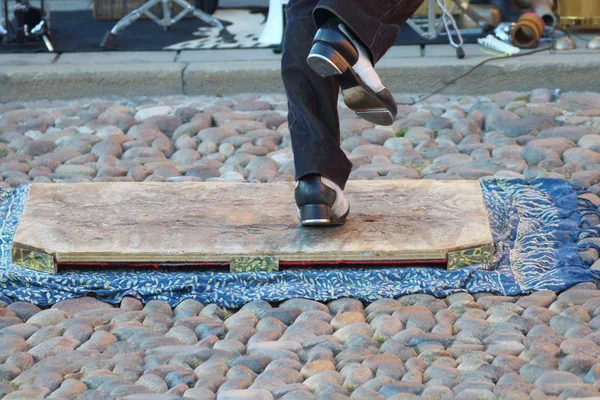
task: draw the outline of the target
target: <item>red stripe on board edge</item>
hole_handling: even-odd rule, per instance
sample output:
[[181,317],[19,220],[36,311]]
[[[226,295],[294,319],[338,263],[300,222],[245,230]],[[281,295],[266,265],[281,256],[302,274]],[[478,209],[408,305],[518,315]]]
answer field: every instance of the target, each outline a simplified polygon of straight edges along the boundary
[[[96,267],[113,268],[117,267],[130,268],[153,268],[157,269],[163,267],[229,267],[229,262],[207,262],[171,263],[167,262],[161,263],[144,262],[138,263],[116,262],[58,262],[56,267]],[[279,265],[283,267],[288,267],[323,266],[348,266],[367,265],[365,266],[380,265],[444,265],[448,262],[445,260],[384,260],[376,261],[342,260],[340,261],[280,261]]]

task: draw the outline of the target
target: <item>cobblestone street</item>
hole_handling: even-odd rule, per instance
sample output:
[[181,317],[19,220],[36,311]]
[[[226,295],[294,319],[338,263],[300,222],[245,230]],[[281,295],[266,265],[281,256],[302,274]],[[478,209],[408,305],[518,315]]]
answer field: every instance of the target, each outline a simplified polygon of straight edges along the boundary
[[[544,291],[521,297],[457,293],[442,299],[420,293],[366,304],[348,297],[325,303],[295,298],[276,305],[256,300],[235,311],[187,299],[174,309],[159,300],[145,304],[129,296],[118,307],[90,297],[63,301],[45,310],[27,302],[0,303],[0,399],[155,400],[188,399],[205,400],[401,399],[418,398],[435,400],[554,399],[600,397],[600,291],[593,282],[579,284],[562,293]],[[243,94],[227,97],[166,97],[117,100],[93,99],[0,104],[0,188],[16,187],[34,182],[179,182],[190,181],[265,182],[294,181],[294,163],[287,121],[285,96],[277,94]],[[354,165],[350,179],[506,179],[565,178],[576,188],[589,190],[588,201],[600,207],[600,93],[556,92],[545,88],[528,92],[501,92],[485,97],[434,95],[419,103],[414,95],[396,94],[400,109],[393,127],[373,126],[340,105],[342,147]],[[580,253],[583,262],[600,271],[597,249],[592,247]],[[600,226],[600,217],[594,214],[583,216],[587,226]]]
[[[286,120],[286,98],[281,95],[242,94],[230,97],[176,97],[130,101],[83,100],[70,102],[7,104],[0,106],[0,160],[1,187],[13,187],[32,182],[145,181],[245,181],[269,182],[294,180],[294,169],[291,142]],[[477,179],[488,176],[510,178],[565,177],[575,186],[600,191],[600,134],[600,93],[566,93],[554,98],[551,90],[539,89],[530,93],[500,92],[488,98],[433,96],[420,103],[400,106],[397,120],[392,127],[379,127],[358,118],[345,107],[340,109],[342,146],[355,166],[350,179]],[[398,102],[414,103],[414,95],[397,95]]]
[[204,305],[187,299],[174,309],[160,301],[152,301],[145,306],[135,298],[125,298],[118,309],[90,297],[64,301],[44,311],[29,303],[1,304],[0,331],[0,396],[7,400],[22,399],[158,399],[169,400],[178,398],[235,400],[242,399],[408,399],[561,399],[600,396],[600,291],[591,283],[583,283],[559,295],[546,291],[521,298],[460,293],[441,299],[426,295],[409,295],[396,299],[383,299],[367,306],[354,299],[339,299],[325,304],[303,299],[294,299],[272,306],[262,301],[251,302],[233,314],[214,305]]

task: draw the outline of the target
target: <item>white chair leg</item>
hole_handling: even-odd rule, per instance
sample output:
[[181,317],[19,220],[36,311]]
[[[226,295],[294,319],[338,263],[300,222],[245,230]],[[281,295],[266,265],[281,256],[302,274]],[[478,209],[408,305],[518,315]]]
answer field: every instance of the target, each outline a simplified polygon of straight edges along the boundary
[[270,0],[268,14],[264,29],[258,40],[259,43],[269,45],[277,45],[281,43],[283,35],[283,9],[281,0]]

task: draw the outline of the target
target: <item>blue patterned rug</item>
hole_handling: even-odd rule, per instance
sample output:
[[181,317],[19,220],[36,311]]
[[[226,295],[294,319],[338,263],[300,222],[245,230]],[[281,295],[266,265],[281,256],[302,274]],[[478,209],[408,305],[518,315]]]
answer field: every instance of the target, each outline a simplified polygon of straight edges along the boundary
[[441,297],[457,292],[465,291],[470,293],[485,292],[513,296],[540,290],[562,291],[579,282],[594,281],[595,277],[589,267],[581,259],[579,252],[592,247],[600,251],[593,243],[580,242],[585,238],[598,237],[600,233],[597,226],[587,227],[586,215],[599,215],[597,207],[590,201],[584,198],[567,181],[554,179],[542,179],[529,182],[518,180],[487,180],[481,182],[496,247],[492,264],[479,265],[455,271],[421,267],[401,268],[366,268],[338,269],[334,268],[292,269],[284,271],[234,274],[214,271],[202,272],[127,270],[99,272],[95,270],[66,270],[55,276],[24,269],[11,264],[11,251],[12,241],[28,192],[28,186],[0,192],[0,217],[2,221],[0,241],[0,299],[7,302],[26,301],[42,306],[51,305],[61,300],[92,294],[109,303],[119,303],[124,296],[134,296],[145,302],[152,300],[163,300],[174,306],[186,298],[196,299],[205,304],[214,303],[223,307],[236,308],[252,300],[259,299],[276,302],[298,297],[326,301],[342,297],[352,297],[367,302],[414,293],[425,293]]

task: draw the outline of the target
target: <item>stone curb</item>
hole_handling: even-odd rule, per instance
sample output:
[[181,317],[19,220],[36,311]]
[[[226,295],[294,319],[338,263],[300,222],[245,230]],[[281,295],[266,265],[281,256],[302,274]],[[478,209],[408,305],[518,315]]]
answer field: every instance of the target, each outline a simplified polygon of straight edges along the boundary
[[248,92],[260,92],[264,93],[283,92],[283,83],[281,77],[280,60],[265,60],[246,62],[238,61],[223,63],[189,63],[183,74],[183,94],[190,95],[227,95]]
[[[7,65],[0,68],[0,102],[46,99],[65,99],[86,97],[186,95],[227,95],[246,92],[283,92],[279,59],[267,60],[210,62],[165,62],[122,64],[87,64]],[[567,53],[542,53],[516,59],[498,60],[485,64],[442,92],[448,94],[486,94],[506,90],[529,90],[540,87],[559,88],[564,91],[600,91],[600,58],[598,53],[579,53],[571,56]],[[383,81],[392,92],[428,93],[438,89],[485,59],[485,57],[475,56],[461,60],[451,57],[437,57],[425,58],[415,57],[384,59],[377,67]]]
[[170,95],[182,93],[182,74],[185,64],[173,63],[157,63],[153,64],[121,64],[75,65],[61,64],[13,66],[0,69],[0,102],[46,99],[65,99],[102,96],[135,96]]

